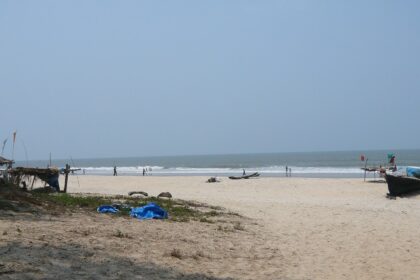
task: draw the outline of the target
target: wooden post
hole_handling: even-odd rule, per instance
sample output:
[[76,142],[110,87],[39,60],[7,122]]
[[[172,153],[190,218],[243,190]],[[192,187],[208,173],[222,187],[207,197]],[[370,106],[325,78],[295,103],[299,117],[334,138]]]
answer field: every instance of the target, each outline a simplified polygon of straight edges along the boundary
[[65,171],[65,180],[64,189],[64,193],[68,192],[67,191],[68,177],[68,176],[70,168],[70,167],[67,163],[66,166],[64,173]]
[[365,165],[364,179],[365,182],[366,180],[366,174],[367,170],[366,172],[368,158],[366,158]]
[[32,185],[31,183],[31,188],[30,189],[32,190],[35,182],[36,178],[37,177],[33,176]]

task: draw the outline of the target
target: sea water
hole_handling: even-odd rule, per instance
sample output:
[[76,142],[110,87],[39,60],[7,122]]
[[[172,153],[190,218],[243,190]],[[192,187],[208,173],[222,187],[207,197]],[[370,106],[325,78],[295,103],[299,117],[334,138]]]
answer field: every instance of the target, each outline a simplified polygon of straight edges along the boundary
[[[66,163],[73,167],[82,169],[76,174],[95,175],[113,175],[113,167],[117,166],[118,175],[142,176],[144,167],[148,176],[183,176],[188,175],[221,176],[242,175],[243,169],[248,173],[257,172],[266,177],[285,176],[286,166],[291,170],[292,177],[332,178],[352,178],[363,177],[364,173],[361,169],[366,164],[359,159],[362,154],[368,159],[367,166],[387,166],[388,162],[387,153],[393,153],[396,157],[396,163],[398,167],[411,166],[420,166],[420,150],[380,150],[375,151],[349,151],[327,152],[303,152],[281,153],[244,154],[210,155],[170,156],[142,157],[112,158],[74,159],[53,160],[52,165],[60,167],[64,167]],[[17,162],[18,165],[37,167],[46,167],[50,161],[39,161]]]

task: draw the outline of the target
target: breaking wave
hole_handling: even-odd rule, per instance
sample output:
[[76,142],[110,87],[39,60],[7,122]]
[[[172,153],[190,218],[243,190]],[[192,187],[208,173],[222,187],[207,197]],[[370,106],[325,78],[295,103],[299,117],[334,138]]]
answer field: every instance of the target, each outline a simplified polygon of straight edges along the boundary
[[[179,167],[146,166],[122,166],[117,168],[118,173],[122,175],[142,175],[144,168],[148,174],[163,175],[223,175],[238,174],[243,172],[242,168],[201,168]],[[343,174],[356,175],[364,173],[360,168],[330,167],[305,167],[289,166],[293,174],[318,174],[322,175],[335,174]],[[271,166],[269,167],[264,167],[246,168],[246,173],[257,172],[271,176],[280,176],[285,174],[286,166]],[[84,169],[86,175],[113,175],[113,167],[77,167],[83,169],[77,172],[82,174]]]

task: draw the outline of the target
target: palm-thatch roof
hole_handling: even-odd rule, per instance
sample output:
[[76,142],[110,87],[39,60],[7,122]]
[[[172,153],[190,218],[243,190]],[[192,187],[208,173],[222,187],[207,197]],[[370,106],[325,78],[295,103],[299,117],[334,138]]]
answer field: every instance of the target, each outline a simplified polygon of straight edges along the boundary
[[14,161],[7,159],[1,156],[0,157],[0,166],[2,165],[6,165],[14,163]]
[[7,172],[14,177],[19,179],[23,177],[34,176],[41,179],[42,180],[47,182],[51,177],[58,176],[59,174],[59,169],[55,168],[33,168],[21,167],[17,167],[12,169],[11,169]]

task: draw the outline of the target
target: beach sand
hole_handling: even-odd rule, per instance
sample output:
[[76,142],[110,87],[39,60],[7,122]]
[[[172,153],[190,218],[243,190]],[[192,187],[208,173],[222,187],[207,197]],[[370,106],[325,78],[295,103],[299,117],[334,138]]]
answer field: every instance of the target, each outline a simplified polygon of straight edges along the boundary
[[[85,278],[94,279],[118,279],[123,278],[144,279],[418,279],[420,272],[420,195],[390,200],[386,198],[387,188],[385,183],[364,182],[360,179],[259,178],[246,180],[230,180],[224,177],[220,183],[205,183],[207,177],[101,176],[70,176],[68,191],[74,193],[126,194],[130,191],[144,191],[154,196],[165,191],[171,192],[174,198],[196,201],[223,207],[242,216],[230,218],[213,224],[200,222],[181,223],[162,221],[141,221],[129,218],[113,217],[109,215],[78,213],[67,215],[34,217],[28,214],[12,214],[1,217],[0,230],[0,253],[3,257],[8,249],[8,258],[0,262],[0,273],[10,270],[16,272],[0,274],[7,279],[46,278],[58,275],[63,279]],[[127,235],[123,238],[115,236],[118,231]]]

